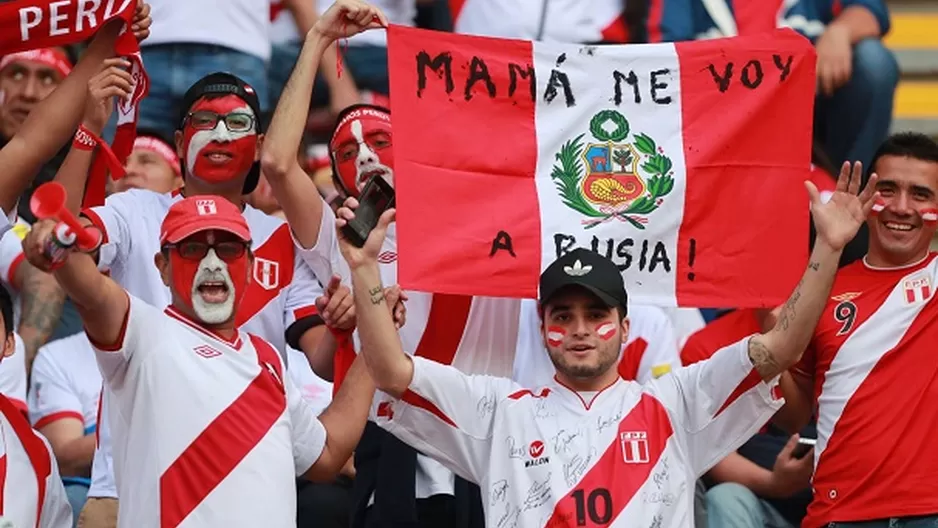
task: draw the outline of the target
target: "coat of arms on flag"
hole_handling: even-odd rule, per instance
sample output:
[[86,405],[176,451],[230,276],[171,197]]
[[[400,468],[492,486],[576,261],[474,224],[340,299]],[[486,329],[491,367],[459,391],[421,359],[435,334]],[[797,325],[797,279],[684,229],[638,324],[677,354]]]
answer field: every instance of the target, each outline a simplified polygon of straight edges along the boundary
[[622,272],[633,301],[646,304],[709,307],[774,307],[784,301],[802,274],[807,257],[808,207],[803,182],[809,178],[816,56],[811,43],[790,29],[743,37],[671,44],[595,46],[522,41],[433,32],[391,25],[388,43],[392,114],[407,117],[394,122],[398,260],[398,281],[408,290],[492,297],[536,298],[539,273],[556,258],[576,248],[592,250],[612,260]]
[[[631,131],[626,117],[614,110],[603,110],[593,116],[588,129],[594,142],[584,142],[584,133],[564,143],[556,157],[558,161],[553,167],[551,174],[565,205],[587,217],[583,222],[587,229],[613,219],[626,222],[638,229],[644,229],[648,216],[658,208],[674,186],[671,160],[656,145],[655,140],[644,134],[635,134],[631,143],[627,142]],[[646,181],[642,173],[650,176]]]

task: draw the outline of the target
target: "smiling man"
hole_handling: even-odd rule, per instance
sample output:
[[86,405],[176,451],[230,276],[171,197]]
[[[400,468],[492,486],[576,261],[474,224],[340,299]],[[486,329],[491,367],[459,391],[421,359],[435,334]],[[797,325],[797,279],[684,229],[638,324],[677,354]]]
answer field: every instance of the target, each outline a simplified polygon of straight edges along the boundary
[[865,257],[840,270],[813,339],[801,362],[792,371],[799,387],[785,393],[788,402],[778,418],[786,420],[789,431],[795,432],[808,422],[812,410],[817,410],[817,442],[815,450],[814,497],[802,526],[811,528],[864,521],[856,525],[872,528],[891,526],[933,526],[938,520],[938,484],[933,477],[938,471],[938,459],[922,454],[922,446],[932,445],[938,414],[933,398],[938,391],[938,363],[935,359],[935,344],[938,340],[938,305],[933,297],[938,283],[938,253],[928,251],[938,227],[938,143],[921,134],[905,133],[891,136],[878,149],[871,166],[879,177],[876,187],[881,196],[869,221],[869,250]]

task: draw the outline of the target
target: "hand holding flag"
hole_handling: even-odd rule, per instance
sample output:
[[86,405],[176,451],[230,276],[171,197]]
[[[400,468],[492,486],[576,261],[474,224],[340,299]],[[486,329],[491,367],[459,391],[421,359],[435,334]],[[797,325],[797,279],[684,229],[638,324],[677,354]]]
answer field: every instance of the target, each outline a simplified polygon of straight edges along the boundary
[[387,27],[388,22],[383,12],[374,6],[360,0],[338,0],[327,9],[312,28],[308,37],[315,36],[326,38],[328,43],[338,39],[350,37],[367,30]]
[[835,192],[826,203],[822,202],[818,189],[811,181],[804,182],[810,196],[812,216],[816,227],[818,240],[825,242],[832,250],[839,251],[851,240],[869,215],[874,203],[880,197],[875,187],[878,176],[873,173],[864,189],[858,193],[862,175],[862,165],[859,161],[853,164],[852,171],[850,162],[845,162],[840,171]]

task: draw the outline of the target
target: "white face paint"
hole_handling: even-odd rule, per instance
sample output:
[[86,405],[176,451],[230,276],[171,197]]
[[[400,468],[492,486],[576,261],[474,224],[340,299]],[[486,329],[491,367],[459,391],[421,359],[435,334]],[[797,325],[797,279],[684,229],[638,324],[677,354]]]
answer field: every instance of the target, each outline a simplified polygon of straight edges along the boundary
[[184,128],[185,154],[185,163],[189,174],[213,183],[230,179],[239,176],[250,168],[255,158],[257,121],[251,108],[238,101],[238,106],[231,106],[232,100],[226,97],[216,100],[210,100],[192,107],[194,111],[203,110],[213,111],[219,114],[244,113],[254,117],[252,125],[248,130],[231,131],[221,119],[212,130],[197,130],[190,123]]
[[364,138],[363,129],[361,121],[356,119],[350,123],[350,132],[359,145],[358,155],[356,159],[357,174],[356,183],[359,190],[361,190],[367,182],[370,177],[375,174],[380,174],[389,184],[393,185],[393,170],[389,167],[381,163],[378,155],[368,144]]
[[[202,322],[211,325],[224,323],[232,317],[235,304],[235,289],[226,263],[217,257],[214,249],[210,249],[200,263],[193,285],[191,294],[193,311]],[[199,291],[199,286],[212,286],[212,291],[217,291],[222,284],[227,290],[224,294],[205,294]]]

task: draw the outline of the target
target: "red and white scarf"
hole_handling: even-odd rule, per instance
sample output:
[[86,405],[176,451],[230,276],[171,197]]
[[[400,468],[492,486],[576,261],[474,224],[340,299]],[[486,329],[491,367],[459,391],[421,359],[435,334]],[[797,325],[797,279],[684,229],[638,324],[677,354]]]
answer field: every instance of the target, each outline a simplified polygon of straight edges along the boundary
[[[117,105],[118,125],[112,148],[99,141],[103,154],[96,159],[91,171],[84,202],[86,206],[103,204],[107,170],[111,166],[112,177],[118,179],[125,175],[122,168],[132,150],[136,132],[137,114],[140,102],[148,93],[149,83],[140,54],[139,44],[129,28],[135,12],[137,0],[102,0],[98,3],[84,0],[17,0],[0,4],[0,55],[7,55],[19,52],[72,44],[88,39],[107,22],[117,19],[124,20],[125,26],[115,45],[115,53],[130,59],[134,84],[131,97]],[[115,172],[114,161],[119,162],[120,169]],[[98,6],[90,11],[88,6]]]

